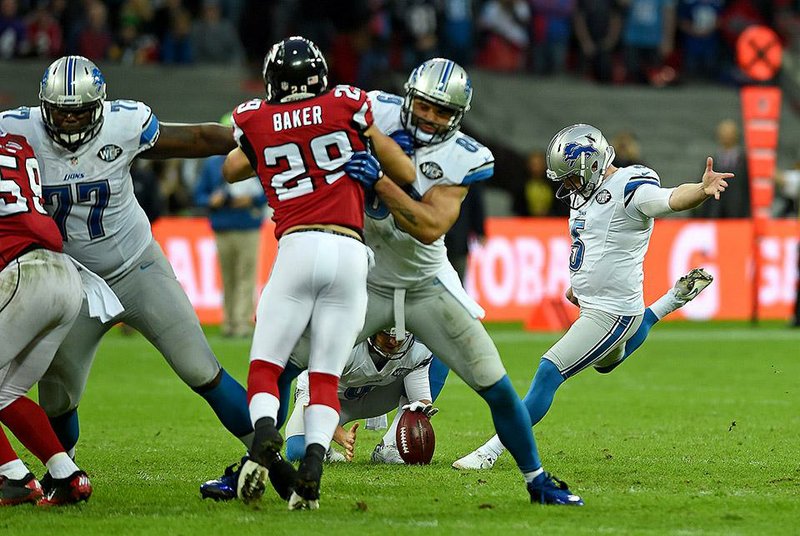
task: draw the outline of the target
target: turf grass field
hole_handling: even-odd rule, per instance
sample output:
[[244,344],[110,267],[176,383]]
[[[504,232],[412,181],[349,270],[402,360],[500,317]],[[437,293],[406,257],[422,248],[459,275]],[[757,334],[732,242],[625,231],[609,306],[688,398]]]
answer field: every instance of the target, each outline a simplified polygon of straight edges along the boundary
[[[535,429],[545,468],[567,481],[586,502],[585,508],[544,507],[531,504],[512,459],[506,453],[491,472],[465,472],[451,470],[450,462],[481,444],[492,432],[488,411],[481,399],[452,374],[436,405],[442,410],[433,420],[438,444],[431,467],[375,466],[368,456],[383,432],[360,431],[355,462],[326,466],[319,512],[290,512],[270,489],[258,507],[200,500],[197,486],[243,454],[241,446],[223,430],[204,401],[185,387],[141,335],[124,336],[115,328],[102,342],[80,410],[82,430],[77,462],[90,474],[95,492],[88,504],[46,511],[27,506],[0,509],[0,531],[3,535],[216,534],[426,534],[521,534],[542,532],[572,534],[788,534],[800,532],[800,349],[800,331],[769,324],[756,328],[740,323],[673,323],[657,324],[644,346],[610,376],[586,370],[561,387],[552,410]],[[527,333],[512,324],[488,326],[500,350],[517,391],[524,396],[539,358],[557,335]],[[222,339],[212,328],[208,338],[224,366],[240,381],[245,381],[249,341]],[[24,460],[41,477],[41,464],[20,448]]]

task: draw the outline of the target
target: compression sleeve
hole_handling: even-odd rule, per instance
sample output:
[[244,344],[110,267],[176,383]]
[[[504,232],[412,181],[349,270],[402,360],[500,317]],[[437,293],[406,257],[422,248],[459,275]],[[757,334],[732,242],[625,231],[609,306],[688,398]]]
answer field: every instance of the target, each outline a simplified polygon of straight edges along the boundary
[[669,207],[669,200],[674,188],[664,188],[654,185],[647,184],[637,188],[633,196],[632,203],[630,203],[639,213],[647,217],[652,218],[662,217],[676,212]]
[[404,379],[405,390],[408,400],[411,402],[422,400],[431,400],[431,395],[429,379],[429,371],[430,363],[426,366],[415,369],[408,374]]

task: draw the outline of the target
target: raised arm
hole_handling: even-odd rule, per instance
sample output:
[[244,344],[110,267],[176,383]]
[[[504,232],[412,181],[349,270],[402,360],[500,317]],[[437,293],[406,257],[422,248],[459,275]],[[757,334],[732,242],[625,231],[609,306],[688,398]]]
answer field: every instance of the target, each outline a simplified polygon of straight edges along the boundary
[[172,123],[161,123],[158,140],[152,148],[142,153],[142,157],[150,159],[185,158],[195,158],[226,154],[236,147],[232,129],[217,123],[200,123],[194,124]]
[[713,196],[718,201],[721,193],[724,192],[728,185],[726,179],[734,177],[734,173],[717,172],[713,170],[713,158],[708,156],[705,171],[700,183],[685,183],[675,188],[669,198],[669,206],[674,211],[682,211],[691,209],[696,207],[703,203],[708,198]]

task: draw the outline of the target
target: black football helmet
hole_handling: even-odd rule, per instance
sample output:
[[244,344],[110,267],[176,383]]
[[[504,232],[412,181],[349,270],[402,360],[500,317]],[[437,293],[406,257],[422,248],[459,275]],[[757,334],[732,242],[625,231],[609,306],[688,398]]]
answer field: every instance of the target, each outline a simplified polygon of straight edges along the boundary
[[328,80],[328,68],[324,57],[318,47],[311,41],[303,37],[293,36],[274,44],[264,59],[263,74],[266,91],[266,100],[271,103],[287,102],[304,99],[320,95],[327,90]]

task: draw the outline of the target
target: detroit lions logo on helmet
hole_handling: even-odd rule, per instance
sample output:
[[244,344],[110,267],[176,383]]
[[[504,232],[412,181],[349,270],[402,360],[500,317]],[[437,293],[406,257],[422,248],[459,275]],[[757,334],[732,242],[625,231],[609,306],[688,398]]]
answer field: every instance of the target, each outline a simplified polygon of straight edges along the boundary
[[589,156],[598,153],[597,149],[589,145],[582,145],[575,142],[570,142],[564,148],[564,159],[570,166],[574,166],[574,163],[579,159],[582,154]]
[[92,76],[93,84],[99,94],[102,90],[106,82],[103,75],[99,69],[95,66],[92,70]]

